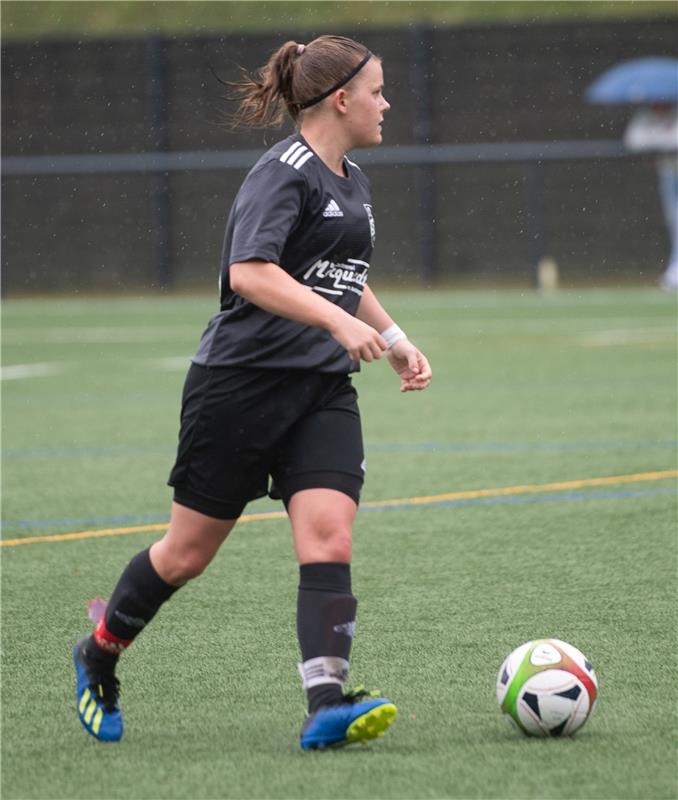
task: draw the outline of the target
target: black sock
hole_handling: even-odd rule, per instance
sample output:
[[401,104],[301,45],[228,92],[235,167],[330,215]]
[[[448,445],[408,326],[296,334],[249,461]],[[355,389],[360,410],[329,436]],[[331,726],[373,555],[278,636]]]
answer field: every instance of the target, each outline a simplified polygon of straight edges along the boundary
[[351,593],[350,565],[342,563],[316,563],[301,565],[298,597],[297,628],[302,660],[302,675],[309,702],[309,712],[314,713],[319,707],[340,703],[343,698],[343,684],[346,678],[356,613],[357,602]]
[[113,669],[120,654],[152,619],[162,604],[171,597],[178,588],[166,583],[155,570],[150,559],[149,550],[147,549],[135,555],[126,567],[119,580],[107,605],[105,613],[85,647],[87,661],[92,665],[107,670]]

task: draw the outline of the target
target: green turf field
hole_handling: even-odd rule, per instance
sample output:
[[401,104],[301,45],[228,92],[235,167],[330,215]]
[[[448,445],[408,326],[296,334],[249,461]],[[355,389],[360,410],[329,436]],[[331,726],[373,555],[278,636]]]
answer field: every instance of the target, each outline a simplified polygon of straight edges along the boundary
[[[295,608],[297,572],[285,519],[250,520],[240,525],[206,574],[176,595],[124,658],[120,671],[127,734],[120,745],[101,745],[87,737],[76,717],[71,644],[89,628],[85,603],[96,594],[107,596],[126,561],[161,534],[139,528],[165,522],[170,498],[165,482],[173,457],[183,373],[214,303],[214,298],[45,299],[5,302],[3,322],[2,775],[2,798],[621,798],[676,798],[676,482],[676,299],[652,289],[571,291],[543,297],[527,292],[382,292],[381,299],[434,364],[434,381],[428,393],[401,396],[385,362],[367,366],[356,379],[364,416],[368,476],[355,531],[354,590],[360,601],[351,681],[383,688],[400,708],[399,720],[383,742],[324,754],[303,754],[296,743],[304,708],[296,669]],[[583,730],[571,740],[525,740],[501,718],[494,696],[495,675],[506,653],[528,639],[547,635],[569,640],[592,659],[600,680],[600,705]],[[62,538],[58,534],[111,530],[105,537]],[[250,512],[278,511],[279,505],[267,499],[251,506]]]

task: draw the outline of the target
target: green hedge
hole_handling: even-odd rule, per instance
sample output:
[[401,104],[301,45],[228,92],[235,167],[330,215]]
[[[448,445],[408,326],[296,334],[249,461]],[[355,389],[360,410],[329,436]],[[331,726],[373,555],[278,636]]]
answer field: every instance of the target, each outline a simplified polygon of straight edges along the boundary
[[454,24],[482,22],[509,22],[572,21],[590,18],[678,17],[678,3],[657,0],[634,2],[491,2],[459,0],[444,2],[202,2],[141,2],[137,1],[97,2],[6,0],[2,4],[2,36],[5,41],[47,37],[68,38],[144,35],[154,32],[161,34],[213,34],[218,32],[279,31],[290,36],[306,31],[317,33],[349,29],[357,32],[368,27],[402,26],[419,23]]

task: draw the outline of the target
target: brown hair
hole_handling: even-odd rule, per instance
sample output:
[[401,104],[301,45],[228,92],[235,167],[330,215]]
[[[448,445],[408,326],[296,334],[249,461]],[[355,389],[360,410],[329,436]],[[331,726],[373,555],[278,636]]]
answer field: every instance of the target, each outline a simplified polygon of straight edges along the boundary
[[283,122],[285,110],[296,122],[302,110],[320,99],[322,95],[336,86],[344,85],[348,76],[371,56],[366,47],[346,37],[325,35],[315,39],[305,46],[289,40],[272,54],[266,65],[259,69],[254,77],[243,70],[243,82],[227,83],[231,91],[229,99],[239,102],[238,110],[229,118],[232,127],[243,126],[255,128],[277,127]]

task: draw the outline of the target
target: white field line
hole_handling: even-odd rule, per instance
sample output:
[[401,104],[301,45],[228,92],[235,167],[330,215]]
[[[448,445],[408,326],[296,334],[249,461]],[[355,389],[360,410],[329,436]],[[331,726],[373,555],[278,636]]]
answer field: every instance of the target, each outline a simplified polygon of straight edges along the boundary
[[2,340],[7,344],[43,343],[64,344],[90,344],[151,342],[184,339],[188,337],[196,341],[201,332],[200,326],[188,325],[175,326],[164,325],[160,326],[118,326],[104,327],[96,326],[40,328],[31,330],[21,329],[5,329]]
[[150,360],[146,362],[151,368],[153,368],[165,371],[183,371],[187,370],[191,362],[192,355],[182,355],[180,356],[173,356]]
[[[555,309],[570,308],[574,306],[581,308],[606,308],[611,305],[634,308],[641,306],[653,307],[666,305],[667,299],[666,293],[654,288],[638,288],[618,294],[604,289],[590,289],[584,290],[561,290],[549,296],[538,297],[534,290],[524,291],[513,291],[500,289],[495,291],[461,290],[433,292],[425,290],[408,292],[406,308],[448,309],[452,307],[475,308],[492,308],[529,310],[536,307]],[[396,291],[389,294],[389,308],[396,308],[404,295]]]
[[64,370],[64,365],[60,362],[23,364],[0,367],[0,380],[14,380],[39,377],[46,377],[61,374]]
[[[197,344],[198,338],[202,330],[200,324],[166,325],[72,326],[37,328],[13,328],[5,322],[2,338],[6,344],[46,343],[63,344],[138,343],[186,339]],[[574,332],[595,334],[601,323],[609,326],[628,327],[645,323],[658,323],[657,330],[663,329],[665,321],[653,316],[610,317],[603,319],[593,320],[577,316],[525,317],[518,319],[489,319],[481,317],[455,317],[455,309],[450,307],[448,320],[454,327],[454,331],[476,335],[480,333],[494,334],[505,336],[507,331],[566,334]],[[439,326],[441,321],[436,319],[428,320],[421,319],[416,322],[422,329]],[[583,326],[589,327],[589,331],[582,331]]]
[[[667,320],[650,316],[638,317],[614,317],[596,320],[577,317],[503,319],[467,318],[448,319],[443,322],[439,319],[417,320],[417,325],[423,333],[438,329],[441,324],[450,324],[452,335],[491,336],[533,335],[544,334],[554,336],[580,337],[584,335],[594,335],[601,332],[601,326],[613,326],[630,330],[671,331],[667,326]],[[652,327],[646,323],[656,323]]]
[[580,342],[583,346],[596,347],[621,346],[631,344],[645,344],[675,341],[677,337],[676,329],[666,328],[639,328],[637,329],[627,329],[607,330],[590,333],[580,337]]

